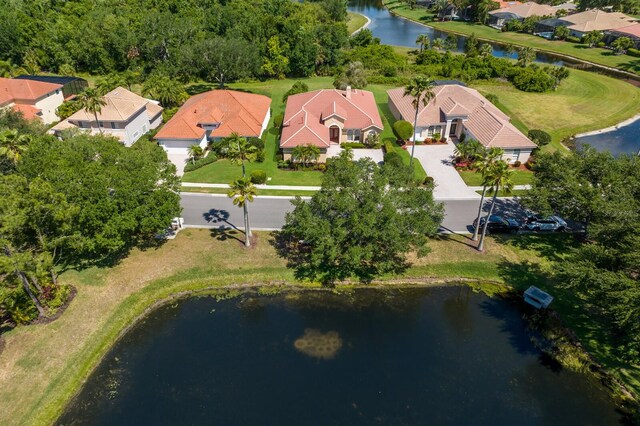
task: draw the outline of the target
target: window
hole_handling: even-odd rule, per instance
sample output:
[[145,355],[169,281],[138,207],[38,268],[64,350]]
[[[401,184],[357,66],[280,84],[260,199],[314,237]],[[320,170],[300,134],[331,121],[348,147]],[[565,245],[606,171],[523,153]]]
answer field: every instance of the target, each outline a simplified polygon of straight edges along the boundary
[[111,128],[112,129],[116,129],[117,127],[115,122],[110,122]]
[[100,128],[104,128],[105,127],[104,122],[100,121],[99,120],[98,124]]
[[519,159],[520,153],[520,149],[514,149],[512,153],[512,162],[518,161]]
[[88,123],[83,121],[79,121],[78,124],[79,127],[82,128],[89,128],[89,127]]
[[360,139],[361,131],[358,129],[348,129],[347,132],[347,140],[350,141],[359,141]]

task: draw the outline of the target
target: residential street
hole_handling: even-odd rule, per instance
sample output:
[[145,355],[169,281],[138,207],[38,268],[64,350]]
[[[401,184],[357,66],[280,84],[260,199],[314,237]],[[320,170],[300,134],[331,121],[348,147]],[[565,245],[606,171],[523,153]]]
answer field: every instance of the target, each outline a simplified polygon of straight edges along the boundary
[[[186,226],[211,228],[230,227],[243,228],[242,210],[232,204],[231,199],[221,194],[211,194],[181,193],[181,203]],[[254,229],[278,229],[283,225],[285,213],[292,210],[289,197],[276,197],[262,196],[257,198],[249,205],[251,224]],[[479,200],[444,200],[446,215],[441,229],[445,232],[470,232],[470,226],[476,216]],[[509,215],[518,218],[523,215],[523,208],[513,199],[498,199],[495,212]],[[489,209],[488,201],[484,208]]]

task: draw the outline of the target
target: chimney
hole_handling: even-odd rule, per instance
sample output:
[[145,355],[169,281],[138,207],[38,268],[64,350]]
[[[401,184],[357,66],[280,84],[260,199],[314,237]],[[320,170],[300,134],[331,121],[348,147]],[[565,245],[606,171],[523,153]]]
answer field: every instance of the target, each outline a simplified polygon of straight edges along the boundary
[[345,96],[347,99],[351,99],[351,94],[352,90],[350,85],[346,87],[346,92]]

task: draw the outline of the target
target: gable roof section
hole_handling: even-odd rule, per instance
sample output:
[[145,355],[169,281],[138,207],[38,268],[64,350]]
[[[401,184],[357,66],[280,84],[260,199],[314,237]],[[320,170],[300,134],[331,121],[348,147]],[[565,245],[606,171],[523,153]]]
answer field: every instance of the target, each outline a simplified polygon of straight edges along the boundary
[[593,9],[559,18],[561,22],[568,23],[568,27],[573,30],[583,32],[587,32],[596,30],[601,31],[612,29],[620,28],[631,25],[635,19],[620,12],[606,12],[601,10]]
[[288,97],[285,112],[280,147],[286,148],[306,144],[310,144],[322,147],[330,146],[329,129],[322,123],[327,119],[333,116],[338,116],[344,119],[344,129],[364,129],[374,127],[382,130],[383,126],[373,94],[367,91],[353,89],[349,98],[347,98],[347,91],[332,89],[323,89],[294,95]]
[[0,78],[0,105],[4,105],[12,102],[19,103],[34,103],[41,98],[57,90],[62,88],[63,85],[23,79],[16,79]]
[[207,124],[211,125],[218,124],[217,128],[211,132],[211,137],[226,137],[235,132],[242,136],[251,136],[260,137],[263,123],[269,111],[271,99],[265,96],[229,90],[214,90],[196,95],[188,99],[169,122],[165,124],[155,137],[157,139],[202,139],[206,132],[202,126]]
[[[102,97],[106,104],[102,106],[101,110],[97,115],[99,121],[127,121],[134,115],[144,108],[150,119],[155,117],[163,108],[147,99],[140,96],[121,87],[118,87]],[[95,118],[93,114],[81,109],[69,117],[67,120],[74,121],[94,121]]]
[[533,16],[554,16],[557,9],[549,5],[544,4],[540,4],[533,2],[525,2],[527,3],[520,4],[513,6],[506,7],[489,12],[492,15],[496,14],[509,13],[513,14],[522,18],[525,18]]
[[[493,105],[476,90],[466,87],[454,84],[437,86],[433,89],[436,97],[420,110],[418,116],[418,127],[424,127],[446,122],[446,116],[467,116],[463,123],[485,147],[514,148],[533,148],[537,146],[512,125],[508,116]],[[400,113],[403,120],[413,122],[415,111],[413,107],[411,97],[404,97],[404,88],[397,88],[388,91],[389,99]]]
[[640,38],[640,23],[636,23],[628,26],[618,28],[611,31],[617,33],[622,34],[629,37]]

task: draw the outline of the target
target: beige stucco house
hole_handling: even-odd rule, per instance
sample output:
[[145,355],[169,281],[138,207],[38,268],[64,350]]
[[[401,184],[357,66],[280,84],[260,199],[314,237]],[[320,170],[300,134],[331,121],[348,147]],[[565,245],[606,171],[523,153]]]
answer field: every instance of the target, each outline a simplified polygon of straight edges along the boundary
[[77,128],[95,134],[103,133],[116,137],[127,147],[132,145],[143,135],[156,128],[161,124],[163,108],[155,101],[142,97],[121,87],[119,87],[104,95],[103,99],[106,103],[97,115],[97,123],[94,114],[82,109],[78,111],[52,128],[49,132],[58,136],[64,129]]
[[284,159],[290,159],[292,150],[297,146],[311,144],[320,148],[321,154],[319,161],[325,161],[327,150],[331,145],[338,145],[345,142],[363,142],[371,132],[379,134],[384,129],[373,94],[369,91],[347,88],[346,90],[324,89],[288,96],[285,112],[280,143]]
[[[445,84],[434,87],[435,97],[425,106],[421,106],[415,131],[416,141],[431,138],[437,133],[450,142],[457,143],[461,134],[465,132],[465,137],[476,139],[487,148],[494,147],[501,148],[504,152],[504,159],[511,163],[517,161],[526,162],[536,145],[510,123],[510,118],[496,107],[477,91],[459,84]],[[410,121],[413,125],[415,114],[415,109],[412,104],[412,98],[404,95],[404,88],[397,88],[388,91],[388,105],[395,118]]]
[[22,113],[23,117],[27,119],[41,119],[45,124],[49,124],[59,120],[55,110],[64,102],[64,97],[61,84],[57,84],[21,79],[14,79],[0,78],[0,108],[11,108]]

